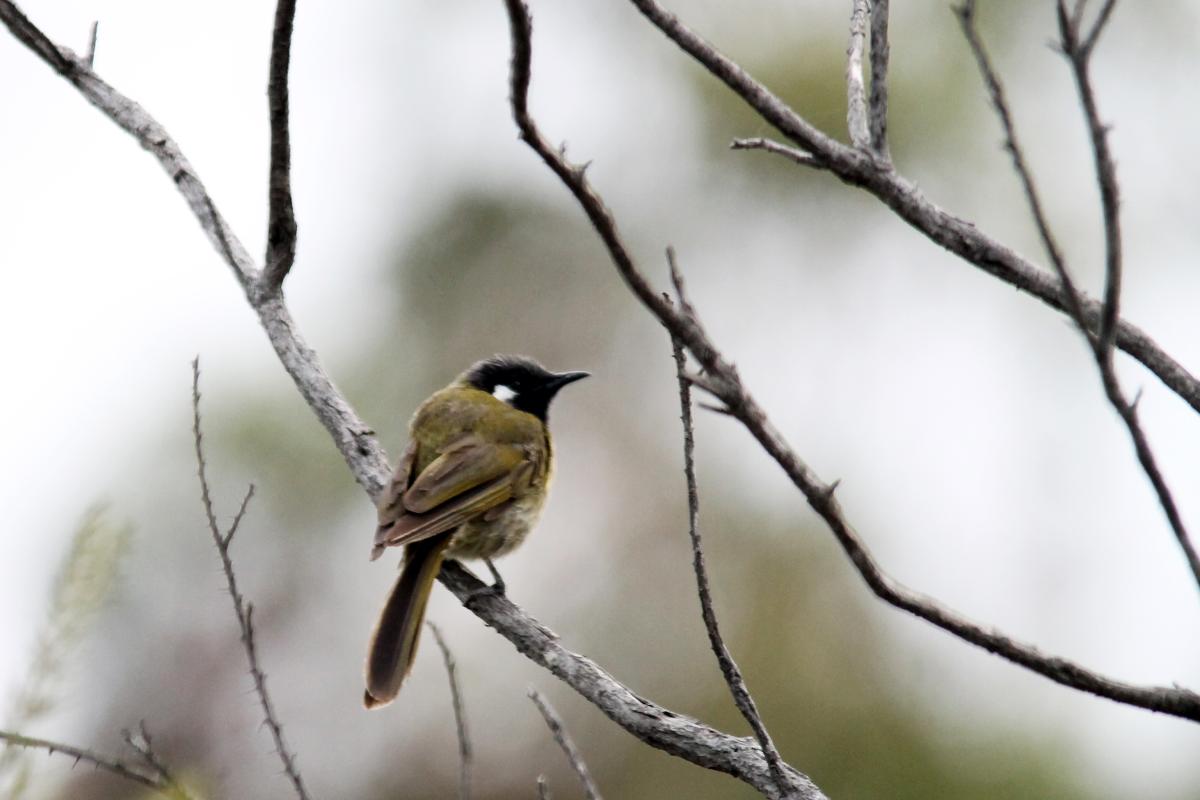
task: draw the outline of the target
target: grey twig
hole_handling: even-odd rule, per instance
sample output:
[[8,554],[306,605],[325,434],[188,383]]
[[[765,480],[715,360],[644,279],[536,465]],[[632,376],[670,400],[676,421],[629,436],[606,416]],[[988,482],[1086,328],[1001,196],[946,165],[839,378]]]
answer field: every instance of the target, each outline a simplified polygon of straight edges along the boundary
[[166,764],[162,761],[154,750],[150,735],[144,721],[141,721],[136,735],[130,730],[123,731],[123,737],[126,742],[141,758],[165,786],[169,787],[168,793],[175,800],[192,800],[192,796],[182,787]]
[[548,785],[548,783],[544,775],[539,775],[536,782],[539,800],[551,800],[551,794]]
[[[665,10],[656,0],[631,0],[632,4],[668,38],[697,61],[781,133],[844,182],[869,192],[929,239],[991,275],[1038,298],[1055,309],[1066,310],[1061,283],[1054,274],[1041,269],[967,222],[932,203],[914,184],[874,155],[843,144],[813,126],[739,66]],[[1150,336],[1132,324],[1121,320],[1116,326],[1115,343],[1144,365],[1194,409],[1200,412],[1200,381],[1169,355]],[[1101,304],[1087,296],[1081,297],[1089,329],[1098,329]]]
[[92,69],[94,65],[98,36],[98,29],[99,23],[98,20],[92,23],[89,34],[88,47],[84,59],[88,68]]
[[863,66],[863,58],[867,34],[868,0],[852,0],[852,9],[846,71],[847,95],[847,124],[850,139],[854,147],[864,150],[869,149],[872,143],[868,123],[867,105]]
[[811,155],[800,150],[763,137],[753,137],[749,138],[737,138],[732,141],[730,146],[731,150],[760,150],[782,156],[800,165],[816,169],[824,169],[825,165]]
[[1121,287],[1122,265],[1121,229],[1119,218],[1119,188],[1114,164],[1108,144],[1107,127],[1100,120],[1089,68],[1092,50],[1115,5],[1113,0],[1106,2],[1090,34],[1081,42],[1079,29],[1069,16],[1063,0],[1058,0],[1057,9],[1062,50],[1069,61],[1088,128],[1102,204],[1106,252],[1106,282],[1098,338],[1098,349],[1103,358],[1110,359],[1116,325],[1119,318],[1119,302]]
[[14,732],[0,730],[0,740],[12,746],[44,750],[51,754],[58,753],[72,758],[77,762],[86,762],[97,768],[131,781],[168,796],[177,788],[166,782],[157,774],[149,774],[118,759],[89,750],[53,741],[27,736]]
[[[686,716],[662,707],[636,694],[609,674],[593,661],[564,647],[556,634],[504,596],[486,592],[487,585],[456,561],[448,561],[443,566],[438,578],[470,611],[508,640],[525,657],[563,681],[622,728],[646,744],[704,768],[726,773],[750,785],[771,800],[782,800],[759,746],[752,738],[731,736]],[[801,788],[800,800],[822,800],[826,797],[804,776],[789,766],[784,766],[793,782]]]
[[887,84],[890,49],[888,34],[889,12],[889,0],[874,0],[870,13],[870,46],[871,84],[869,102],[869,116],[871,139],[871,146],[875,153],[885,160],[890,158],[887,140],[888,100],[888,88]]
[[427,620],[426,625],[430,628],[443,659],[449,682],[459,747],[460,764],[458,800],[470,800],[470,779],[472,756],[472,749],[468,733],[465,708],[458,680],[456,662],[438,626],[432,620]]
[[202,441],[199,380],[199,358],[192,362],[193,378],[192,384],[193,434],[202,501],[210,533],[221,560],[228,590],[241,633],[241,641],[245,651],[256,694],[264,713],[264,721],[270,731],[285,773],[292,785],[299,800],[310,800],[293,755],[287,748],[283,730],[268,692],[266,676],[259,664],[253,624],[253,605],[246,602],[239,590],[229,548],[233,533],[242,517],[252,492],[248,492],[237,517],[227,533],[222,533],[214,511],[207,476]]
[[[524,5],[518,0],[506,0],[514,35],[512,102],[515,118],[525,140],[570,190],[600,237],[623,281],[672,336],[683,343],[703,368],[715,394],[785,472],[813,509],[822,517],[865,582],[880,599],[921,618],[966,641],[1061,684],[1127,704],[1200,721],[1200,694],[1179,687],[1141,687],[1116,681],[1061,658],[1043,655],[1034,646],[1015,641],[999,631],[986,629],[895,581],[878,565],[844,515],[834,494],[789,446],[750,393],[743,386],[734,366],[724,357],[692,316],[679,312],[646,280],[624,245],[611,214],[583,175],[571,170],[546,143],[528,113],[526,96],[529,81],[530,29]],[[851,174],[877,188],[886,188],[895,177],[894,171],[874,168],[861,152],[839,144],[801,119],[742,70],[681,24],[653,0],[631,0],[657,27],[734,89],[766,118],[799,144],[822,157],[836,158],[839,164],[832,168],[846,181]],[[974,227],[937,210],[949,220],[936,230],[960,243],[958,232],[975,231]],[[908,192],[897,211],[913,210]],[[1008,251],[997,245],[988,245],[997,258]],[[1056,282],[1052,294],[1057,299],[1060,290]]]
[[268,97],[271,137],[269,179],[269,220],[264,273],[262,277],[263,290],[271,293],[278,292],[294,262],[296,254],[297,226],[294,212],[291,188],[288,75],[296,0],[278,0],[274,22],[268,85]]
[[1080,6],[1070,16],[1061,0],[1057,6],[1062,48],[1071,65],[1090,133],[1103,209],[1106,250],[1106,287],[1098,331],[1093,331],[1065,260],[1048,223],[1031,173],[1019,144],[1003,87],[979,35],[975,22],[975,0],[966,0],[956,11],[965,37],[974,55],[1004,132],[1005,148],[1010,154],[1040,237],[1050,260],[1062,283],[1067,312],[1087,341],[1097,365],[1106,397],[1122,419],[1132,440],[1138,460],[1149,480],[1196,582],[1200,587],[1200,560],[1176,504],[1138,419],[1136,405],[1127,401],[1116,374],[1113,355],[1113,336],[1116,329],[1121,285],[1121,247],[1118,190],[1115,168],[1107,144],[1106,129],[1100,122],[1088,68],[1090,51],[1085,51],[1079,38]]
[[567,731],[560,716],[537,689],[529,687],[528,695],[542,715],[552,735],[566,756],[572,768],[576,772],[588,800],[601,800],[601,795],[592,778],[584,760]]
[[968,0],[954,9],[968,43],[978,65],[1004,133],[1004,146],[1012,158],[1014,169],[1020,181],[1036,227],[1050,261],[1062,284],[1067,313],[1080,327],[1084,335],[1091,343],[1094,339],[1086,324],[1079,291],[1076,287],[1043,210],[1040,198],[1017,137],[1003,86],[991,62],[975,24],[976,0]]
[[[755,734],[781,795],[788,797],[795,793],[783,768],[783,761],[764,723],[741,673],[721,634],[713,605],[701,535],[698,525],[699,497],[694,464],[694,434],[691,397],[692,378],[688,375],[685,351],[678,338],[672,336],[672,348],[679,391],[683,437],[684,468],[688,505],[688,530],[702,618],[711,647],[736,706]],[[673,247],[667,249],[668,264],[680,307],[685,315],[691,316],[694,312],[686,297],[683,278],[678,268]]]
[[[1116,6],[1116,0],[1106,0],[1091,28],[1081,45],[1081,49],[1085,58],[1089,56],[1094,48],[1101,34],[1106,27]],[[1077,5],[1078,13],[1074,22],[1077,30],[1081,23],[1083,8],[1085,4],[1084,0],[1078,0]]]

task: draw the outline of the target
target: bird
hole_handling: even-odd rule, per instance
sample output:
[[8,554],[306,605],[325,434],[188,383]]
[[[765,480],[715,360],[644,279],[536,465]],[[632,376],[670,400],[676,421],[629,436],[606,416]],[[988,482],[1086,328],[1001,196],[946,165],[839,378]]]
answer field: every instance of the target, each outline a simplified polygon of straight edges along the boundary
[[531,358],[519,355],[496,355],[474,363],[446,387],[434,393],[417,408],[409,424],[409,441],[389,483],[377,501],[378,523],[370,559],[375,560],[390,546],[404,546],[401,570],[371,635],[366,664],[364,705],[368,710],[383,706],[395,699],[414,661],[428,598],[444,558],[484,559],[496,578],[495,590],[503,594],[503,584],[490,561],[520,545],[539,518],[553,474],[554,455],[547,420],[549,403],[562,388],[590,375],[582,371],[553,373]]

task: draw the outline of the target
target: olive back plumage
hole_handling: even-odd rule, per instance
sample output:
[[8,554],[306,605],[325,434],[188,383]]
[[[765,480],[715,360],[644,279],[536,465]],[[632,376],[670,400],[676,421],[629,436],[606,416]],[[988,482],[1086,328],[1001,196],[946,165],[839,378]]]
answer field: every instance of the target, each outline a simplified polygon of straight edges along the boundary
[[405,545],[405,562],[373,633],[367,663],[366,708],[376,708],[394,699],[415,657],[429,592],[444,557],[489,558],[508,552],[522,542],[539,517],[553,471],[553,451],[545,420],[548,404],[559,389],[587,373],[552,373],[525,357],[499,356],[474,364],[456,382],[430,396],[415,412],[409,424],[410,441],[378,505],[378,524],[372,558],[376,558],[389,546]]

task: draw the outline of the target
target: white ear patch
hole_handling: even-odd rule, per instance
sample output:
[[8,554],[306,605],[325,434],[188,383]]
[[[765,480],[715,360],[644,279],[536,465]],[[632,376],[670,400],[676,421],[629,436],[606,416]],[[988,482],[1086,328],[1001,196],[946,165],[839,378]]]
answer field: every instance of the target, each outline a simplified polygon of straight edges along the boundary
[[512,399],[516,396],[516,392],[509,386],[501,384],[502,385],[496,385],[492,393],[495,398],[503,402],[511,404]]

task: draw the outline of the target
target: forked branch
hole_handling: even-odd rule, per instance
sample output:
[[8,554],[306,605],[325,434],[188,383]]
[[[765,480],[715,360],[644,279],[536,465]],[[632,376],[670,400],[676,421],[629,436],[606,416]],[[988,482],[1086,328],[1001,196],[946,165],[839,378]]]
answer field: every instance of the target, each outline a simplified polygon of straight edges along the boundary
[[204,457],[200,415],[199,358],[192,362],[193,438],[203,505],[210,533],[221,560],[229,594],[240,630],[242,643],[247,659],[255,690],[264,714],[264,723],[269,729],[286,776],[291,783],[299,800],[310,800],[293,754],[287,748],[282,727],[268,691],[266,676],[259,663],[253,620],[253,606],[246,602],[239,590],[230,552],[232,539],[243,518],[255,488],[250,486],[229,529],[223,533],[217,520],[207,479],[207,465]]
[[[1200,694],[1178,687],[1143,687],[1113,680],[1068,660],[1043,654],[1036,648],[969,620],[928,597],[905,587],[883,571],[846,518],[830,484],[823,482],[791,448],[741,381],[736,370],[704,332],[695,313],[685,314],[675,309],[644,277],[620,237],[615,220],[582,171],[574,168],[545,140],[528,112],[526,96],[530,77],[530,25],[524,5],[520,0],[506,0],[513,31],[512,101],[514,116],[523,138],[571,191],[608,250],[611,260],[627,285],[670,334],[684,344],[704,369],[703,387],[725,405],[783,470],[829,528],[860,575],[878,597],[970,643],[1065,686],[1138,707],[1200,721]],[[743,84],[750,77],[681,25],[651,0],[632,0],[651,19],[729,85],[746,89],[746,100],[774,115],[784,106],[757,83]],[[854,150],[832,142],[807,124],[786,123],[794,141],[819,155]]]
[[[692,415],[691,384],[684,348],[677,338],[672,337],[672,348],[680,399],[683,440],[684,469],[688,504],[688,530],[702,618],[712,650],[736,706],[755,734],[781,794],[791,796],[795,792],[783,768],[783,761],[763,721],[742,674],[722,636],[713,604],[699,525],[699,494],[694,465],[694,432]],[[683,314],[691,316],[693,311],[685,296],[682,276],[677,267],[673,248],[667,248],[667,259],[678,302]]]
[[[955,10],[968,43],[972,50],[1004,132],[1005,148],[1010,154],[1037,229],[1050,260],[1064,287],[1067,312],[1084,336],[1096,362],[1105,395],[1125,425],[1141,467],[1148,478],[1196,583],[1200,589],[1200,559],[1173,495],[1163,475],[1138,416],[1136,401],[1130,403],[1121,387],[1114,364],[1113,337],[1117,322],[1121,288],[1122,259],[1118,191],[1115,167],[1107,142],[1107,128],[1100,122],[1089,70],[1091,50],[1081,41],[1082,3],[1076,3],[1076,13],[1069,14],[1061,1],[1058,10],[1062,50],[1070,62],[1089,131],[1103,211],[1106,258],[1106,280],[1105,295],[1098,331],[1089,322],[1065,259],[1052,232],[1031,173],[1018,140],[1004,89],[976,27],[975,0],[968,0]],[[1111,3],[1106,6],[1086,40],[1093,45],[1111,11]]]

